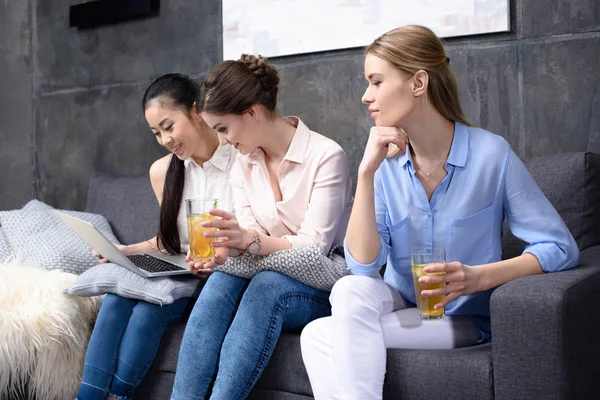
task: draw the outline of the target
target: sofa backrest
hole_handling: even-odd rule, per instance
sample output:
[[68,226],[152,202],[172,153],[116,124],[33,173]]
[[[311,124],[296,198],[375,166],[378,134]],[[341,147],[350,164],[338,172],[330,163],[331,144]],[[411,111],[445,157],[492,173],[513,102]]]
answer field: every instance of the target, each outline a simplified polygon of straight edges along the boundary
[[148,174],[130,175],[119,175],[102,172],[98,172],[93,175],[90,182],[88,193],[86,211],[100,214],[107,218],[120,242],[124,244],[134,244],[153,237],[157,234],[159,213],[159,206],[151,186]]
[[[578,244],[581,250],[600,243],[600,154],[590,153],[563,153],[537,157],[524,162],[540,187],[566,223]],[[159,208],[147,174],[131,175],[126,176],[100,172],[93,175],[90,182],[86,210],[103,215],[109,220],[118,239],[125,244],[135,243],[155,236],[157,231]],[[513,236],[505,223],[503,229],[503,258],[509,258],[521,254],[526,244]]]
[[[563,219],[576,240],[580,250],[587,248],[600,243],[600,154],[586,152],[554,154],[533,158],[524,162],[538,185]],[[521,254],[526,244],[513,236],[505,222],[503,228],[503,259],[510,258]]]

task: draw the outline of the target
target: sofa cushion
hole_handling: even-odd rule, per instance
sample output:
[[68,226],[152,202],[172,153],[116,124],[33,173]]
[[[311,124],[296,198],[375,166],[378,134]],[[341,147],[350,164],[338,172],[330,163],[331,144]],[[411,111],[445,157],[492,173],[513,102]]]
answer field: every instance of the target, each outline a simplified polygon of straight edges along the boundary
[[[21,209],[0,212],[0,221],[3,233],[13,254],[25,264],[34,267],[46,269],[57,269],[75,274],[80,274],[98,263],[96,258],[92,254],[92,249],[53,212],[53,208],[37,200],[33,200]],[[85,213],[75,213],[80,217],[93,222],[102,233],[109,239],[116,240],[113,236],[108,223],[102,216]]]
[[[114,234],[110,225],[106,219],[101,215],[92,213],[69,210],[59,209],[60,212],[87,222],[93,225],[109,240],[113,243],[120,244],[120,243]],[[22,209],[23,211],[30,212],[45,212],[54,210],[53,207],[41,201],[35,199],[28,202]]]
[[257,388],[268,389],[310,396],[312,396],[312,391],[306,370],[302,359],[299,334],[283,333],[280,337],[272,356],[256,386]]
[[[312,396],[312,392],[306,371],[301,356],[298,334],[282,334],[271,359],[268,364],[264,373],[257,383],[257,387]],[[154,371],[175,372],[177,363],[179,350],[185,327],[186,321],[178,321],[170,326],[165,333],[151,369]],[[201,348],[198,355],[201,356]]]
[[[408,399],[445,398],[451,392],[455,398],[493,399],[492,384],[491,346],[487,344],[468,348],[449,350],[416,350],[388,349],[387,370],[384,391],[384,399]],[[298,334],[283,334],[263,374],[257,383],[256,388],[273,390],[311,396],[312,392],[302,359]]]
[[136,390],[133,396],[133,400],[170,400],[175,377],[175,373],[171,372],[155,370],[148,371],[140,385]]
[[99,214],[107,218],[112,227],[115,234],[120,241],[125,244],[137,243],[155,236],[157,232],[159,213],[159,206],[151,186],[150,180],[147,174],[131,175],[120,175],[101,172],[94,174],[91,179],[88,193],[86,211]]
[[[524,162],[538,185],[563,219],[577,242],[580,249],[584,249],[600,243],[600,182],[600,154],[590,153],[563,153],[537,157]],[[527,245],[512,235],[506,222],[503,227],[503,259],[519,256]]]
[[384,386],[384,399],[405,399],[409,400],[432,399],[472,399],[485,400],[494,398],[493,389],[491,343],[453,350],[418,350],[392,349],[388,350],[387,371]]
[[162,337],[160,345],[150,370],[157,371],[161,371],[175,373],[177,364],[180,347],[189,313],[187,313],[187,317],[170,325],[165,332]]
[[311,396],[308,396],[292,393],[254,387],[248,396],[247,400],[310,400],[315,399]]
[[[265,371],[256,386],[267,389],[289,392],[312,396],[312,392],[306,371],[301,357],[299,335],[282,333],[272,357],[267,366]],[[169,326],[163,337],[158,351],[151,368],[154,371],[175,372],[177,363],[179,350],[185,327],[186,321],[179,321]],[[197,354],[201,357],[201,348]]]
[[176,300],[186,297],[197,297],[205,281],[191,276],[168,276],[148,278],[139,275],[122,266],[112,263],[104,263],[93,267],[82,273],[63,293],[75,296],[92,297],[112,293],[128,299],[140,300],[162,306],[171,304]]
[[[475,398],[484,400],[493,398],[492,385],[491,344],[486,344],[467,348],[448,350],[415,350],[393,349],[388,350],[387,371],[384,392],[384,399],[403,399],[446,398],[448,393],[456,394],[455,398]],[[302,360],[299,334],[283,333],[280,338],[271,359],[256,386],[255,391],[257,395],[261,390],[292,393],[303,396],[312,396],[311,386]],[[185,327],[185,321],[180,321],[171,325],[166,331],[153,364],[150,370],[172,373],[176,370],[179,348]]]
[[0,222],[0,264],[1,264],[8,260],[12,253],[10,246],[5,236],[4,231],[1,225],[1,220]]

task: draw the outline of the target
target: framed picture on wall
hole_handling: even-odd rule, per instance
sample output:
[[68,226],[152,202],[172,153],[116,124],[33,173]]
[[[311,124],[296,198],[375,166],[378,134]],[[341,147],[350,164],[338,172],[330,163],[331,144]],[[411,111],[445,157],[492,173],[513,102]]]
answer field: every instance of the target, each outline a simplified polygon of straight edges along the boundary
[[418,24],[430,27],[439,37],[451,37],[510,31],[509,0],[222,0],[223,28],[223,59],[237,59],[243,53],[258,54],[271,57],[365,46],[386,31],[408,24]]

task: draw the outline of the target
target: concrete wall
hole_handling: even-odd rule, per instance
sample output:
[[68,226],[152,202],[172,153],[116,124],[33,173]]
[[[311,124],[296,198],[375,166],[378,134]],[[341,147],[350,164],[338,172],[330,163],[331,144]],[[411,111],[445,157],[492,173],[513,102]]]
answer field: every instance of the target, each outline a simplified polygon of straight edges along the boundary
[[33,145],[33,103],[31,73],[31,34],[29,13],[30,9],[27,1],[0,1],[0,210],[15,207],[34,196]]
[[[560,152],[583,151],[600,152],[600,2],[596,0],[511,0],[511,32],[447,40],[447,50],[453,70],[457,78],[462,105],[468,118],[475,124],[505,137],[520,157],[524,158]],[[365,88],[362,50],[351,50],[304,56],[294,56],[275,61],[282,71],[284,85],[281,101],[283,111],[302,116],[310,122],[311,128],[334,138],[345,148],[352,162],[351,169],[355,175],[372,121],[360,100]]]
[[220,21],[221,3],[217,0],[194,0],[162,1],[160,16],[88,30],[78,30],[68,26],[68,10],[73,1],[65,0],[47,1],[35,0],[34,26],[34,50],[37,67],[34,72],[38,95],[35,136],[36,152],[39,173],[36,177],[37,195],[41,200],[63,208],[84,208],[90,175],[97,170],[126,174],[146,172],[153,161],[166,153],[156,142],[143,117],[141,99],[146,88],[153,79],[163,74],[175,71],[195,76],[205,73],[221,58],[221,32]]
[[[162,2],[160,15],[154,18],[82,31],[68,27],[68,6],[77,2],[29,0],[29,5],[0,1],[0,83],[5,90],[0,91],[0,167],[0,209],[17,207],[33,195],[34,181],[37,197],[61,208],[84,208],[89,176],[95,170],[129,173],[145,172],[153,160],[165,153],[154,142],[144,122],[139,103],[144,89],[155,76],[175,71],[199,77],[221,58],[221,6],[218,0]],[[600,3],[596,0],[511,0],[511,32],[448,40],[447,44],[466,114],[476,124],[507,138],[517,153],[524,158],[557,152],[578,151],[600,151]],[[280,107],[282,112],[299,115],[311,128],[339,141],[350,157],[354,174],[360,160],[371,121],[360,99],[365,88],[361,49],[285,57],[271,60],[281,69],[283,85],[281,90]]]

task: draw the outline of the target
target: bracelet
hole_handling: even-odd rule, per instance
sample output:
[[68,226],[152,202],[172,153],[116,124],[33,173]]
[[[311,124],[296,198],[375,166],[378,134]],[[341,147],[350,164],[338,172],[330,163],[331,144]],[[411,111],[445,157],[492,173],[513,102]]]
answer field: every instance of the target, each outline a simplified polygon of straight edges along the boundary
[[147,244],[150,244],[150,246],[153,251],[157,249],[156,248],[152,243],[149,238],[148,240],[145,241],[149,243]]

